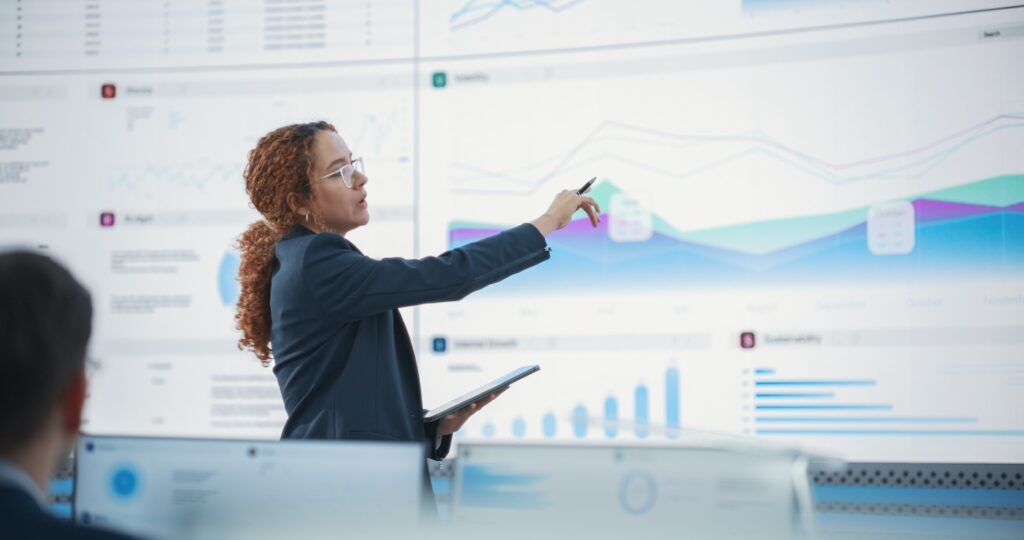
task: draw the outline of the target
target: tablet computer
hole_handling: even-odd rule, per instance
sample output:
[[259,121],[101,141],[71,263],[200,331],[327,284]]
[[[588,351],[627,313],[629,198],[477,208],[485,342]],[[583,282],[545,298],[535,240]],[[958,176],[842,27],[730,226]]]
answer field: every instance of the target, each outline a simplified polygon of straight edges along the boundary
[[531,365],[519,368],[485,385],[475,389],[457,398],[436,407],[427,412],[424,418],[424,422],[434,422],[452,413],[468,406],[492,394],[508,387],[513,383],[527,376],[540,370],[540,365]]

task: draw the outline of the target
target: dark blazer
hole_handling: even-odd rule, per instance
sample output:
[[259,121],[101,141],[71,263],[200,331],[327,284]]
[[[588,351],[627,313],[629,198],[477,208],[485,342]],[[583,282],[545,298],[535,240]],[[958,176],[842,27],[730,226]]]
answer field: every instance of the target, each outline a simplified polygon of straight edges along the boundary
[[15,485],[0,485],[0,538],[7,540],[66,539],[99,540],[127,540],[131,537],[104,529],[80,526],[56,517],[42,508],[34,497]]
[[447,436],[439,448],[434,447],[437,422],[425,426],[419,378],[412,343],[397,307],[456,300],[549,258],[549,249],[542,234],[533,225],[525,224],[434,257],[412,260],[398,258],[372,259],[362,254],[351,242],[336,234],[315,234],[301,225],[277,242],[270,298],[274,368],[288,416],[281,438],[390,440],[425,442],[428,458],[443,459],[451,443]]

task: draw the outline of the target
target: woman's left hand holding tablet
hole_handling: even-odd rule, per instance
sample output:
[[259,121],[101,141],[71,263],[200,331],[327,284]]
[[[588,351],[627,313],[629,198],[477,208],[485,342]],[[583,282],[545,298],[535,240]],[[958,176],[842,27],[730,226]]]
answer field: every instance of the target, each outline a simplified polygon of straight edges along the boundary
[[437,432],[438,436],[445,436],[453,434],[460,429],[472,415],[479,411],[485,406],[496,399],[505,390],[501,390],[482,399],[466,407],[444,417],[440,422]]

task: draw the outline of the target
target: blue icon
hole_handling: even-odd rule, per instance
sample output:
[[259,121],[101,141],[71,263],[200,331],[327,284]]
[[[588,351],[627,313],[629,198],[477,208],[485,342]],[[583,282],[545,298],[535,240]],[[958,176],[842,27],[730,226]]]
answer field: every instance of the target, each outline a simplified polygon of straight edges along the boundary
[[122,499],[126,499],[132,497],[137,492],[139,484],[138,474],[131,468],[126,466],[122,466],[115,470],[111,480],[111,486],[115,495]]
[[432,341],[432,349],[434,353],[439,354],[445,353],[447,350],[447,339],[444,337],[434,337]]

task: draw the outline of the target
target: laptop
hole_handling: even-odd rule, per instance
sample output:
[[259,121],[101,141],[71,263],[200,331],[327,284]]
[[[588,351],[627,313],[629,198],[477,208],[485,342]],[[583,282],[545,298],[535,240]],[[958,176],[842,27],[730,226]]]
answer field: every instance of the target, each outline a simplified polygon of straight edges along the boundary
[[255,441],[82,435],[77,445],[73,518],[80,524],[102,526],[149,538],[189,538],[314,537],[333,532],[368,530],[386,537],[415,527],[420,517],[424,476],[424,456],[422,444],[367,441]]
[[711,448],[641,445],[635,446],[460,443],[454,474],[452,521],[463,531],[487,531],[499,525],[512,536],[530,536],[569,527],[581,538],[792,538],[796,533],[797,517],[794,499],[794,463],[792,457],[782,453],[740,453]]

